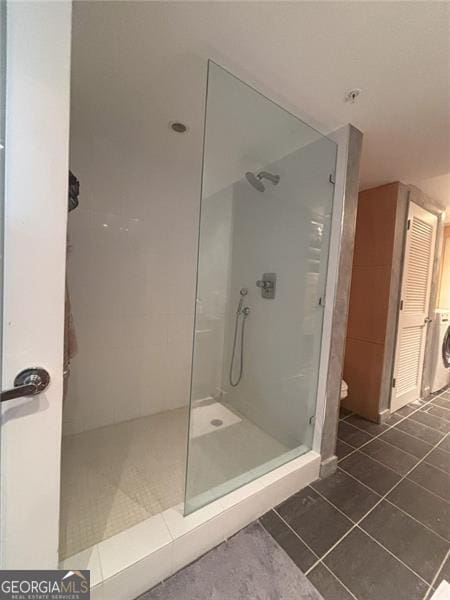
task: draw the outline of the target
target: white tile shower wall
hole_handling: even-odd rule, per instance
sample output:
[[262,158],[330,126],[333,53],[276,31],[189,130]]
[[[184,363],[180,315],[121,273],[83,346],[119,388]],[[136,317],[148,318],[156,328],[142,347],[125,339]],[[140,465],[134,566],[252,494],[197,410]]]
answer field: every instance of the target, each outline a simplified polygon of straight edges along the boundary
[[201,231],[199,253],[201,259],[199,264],[197,302],[197,313],[195,331],[194,365],[193,374],[193,398],[197,400],[219,396],[222,388],[222,379],[224,340],[224,325],[229,295],[232,227],[233,227],[233,186],[229,187],[202,200],[201,217]]
[[69,237],[68,280],[79,351],[72,361],[68,392],[64,408],[64,432],[74,433],[183,406],[189,401],[199,206],[199,162],[191,165],[191,182],[185,176],[166,179],[152,165],[152,158],[143,149],[142,135],[128,132],[134,141],[130,145],[120,132],[90,131],[85,123],[72,121],[71,152],[71,168],[81,182],[80,206],[69,215]]
[[[334,169],[335,147],[328,139],[321,139],[303,147],[271,165],[262,167],[281,176],[280,183],[275,187],[268,182],[264,193],[256,191],[244,181],[234,185],[231,298],[226,324],[223,382],[225,399],[251,420],[280,441],[290,447],[311,443],[312,429],[308,424],[309,418],[315,414],[316,391],[323,311],[318,299],[323,295],[326,272],[329,230],[333,189],[328,177]],[[244,286],[250,289],[245,303],[252,307],[246,326],[244,377],[239,387],[231,390],[227,380],[235,315],[235,305],[239,297],[239,289]],[[277,276],[277,291],[275,300],[264,300],[255,283],[266,272],[275,272]]]

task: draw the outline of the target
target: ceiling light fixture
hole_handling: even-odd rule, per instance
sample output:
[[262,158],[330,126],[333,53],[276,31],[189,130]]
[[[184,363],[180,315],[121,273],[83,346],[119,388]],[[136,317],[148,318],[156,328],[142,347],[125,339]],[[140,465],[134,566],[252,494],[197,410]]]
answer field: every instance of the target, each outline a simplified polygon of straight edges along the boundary
[[349,90],[345,95],[345,100],[346,102],[355,103],[355,102],[359,96],[361,94],[362,90],[361,88],[356,88]]
[[179,133],[185,133],[188,131],[188,127],[183,123],[179,121],[173,121],[169,123],[169,126],[174,132]]

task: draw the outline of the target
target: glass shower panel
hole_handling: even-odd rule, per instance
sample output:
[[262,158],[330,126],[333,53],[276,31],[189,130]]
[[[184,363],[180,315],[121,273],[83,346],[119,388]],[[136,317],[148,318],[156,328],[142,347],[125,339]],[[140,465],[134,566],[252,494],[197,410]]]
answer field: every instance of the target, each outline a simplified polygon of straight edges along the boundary
[[322,330],[324,299],[334,187],[329,178],[335,173],[336,144],[211,61],[208,66],[208,82],[203,167],[196,306],[185,505],[185,512],[189,513],[311,449],[313,436]]

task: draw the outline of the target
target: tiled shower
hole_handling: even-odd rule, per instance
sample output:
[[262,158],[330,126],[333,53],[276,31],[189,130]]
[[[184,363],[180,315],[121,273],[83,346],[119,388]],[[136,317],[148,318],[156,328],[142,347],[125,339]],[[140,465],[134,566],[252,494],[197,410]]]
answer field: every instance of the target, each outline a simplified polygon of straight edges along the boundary
[[[91,63],[86,59],[102,33],[94,28],[96,9],[79,2],[74,13],[70,167],[80,182],[80,204],[68,217],[67,285],[78,351],[71,359],[64,404],[60,557],[67,558],[176,505],[188,514],[312,449],[313,442],[337,150],[336,144],[213,62],[203,64],[205,85],[198,92],[198,112],[191,115],[185,132],[174,132],[172,120],[151,117],[146,131],[147,104],[136,94],[126,109],[102,91],[102,72],[125,66],[117,58],[101,56]],[[236,387],[229,385],[235,318],[239,317],[235,367],[242,360],[242,379]],[[266,273],[276,273],[275,298],[265,298],[259,283]],[[259,176],[265,170],[279,177],[276,184],[266,179],[262,190],[251,186],[245,173]],[[248,312],[243,336],[241,314],[236,308],[241,297]],[[198,140],[197,154],[192,152],[192,135]]]

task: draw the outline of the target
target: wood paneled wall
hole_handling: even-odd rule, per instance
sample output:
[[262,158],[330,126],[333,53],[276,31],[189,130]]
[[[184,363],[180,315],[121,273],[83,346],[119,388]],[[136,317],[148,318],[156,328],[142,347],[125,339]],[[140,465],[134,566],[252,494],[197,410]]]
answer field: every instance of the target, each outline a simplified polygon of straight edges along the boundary
[[344,378],[349,387],[349,396],[342,402],[343,406],[373,421],[378,421],[380,390],[382,380],[384,349],[389,303],[389,297],[395,230],[397,201],[400,183],[396,182],[359,193],[355,243],[344,369]]

